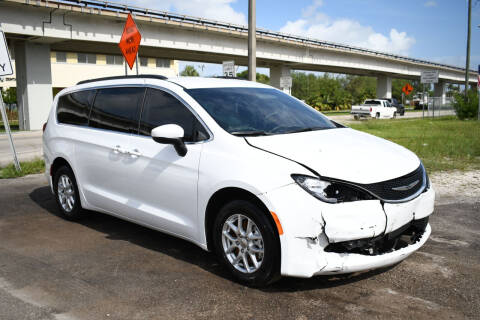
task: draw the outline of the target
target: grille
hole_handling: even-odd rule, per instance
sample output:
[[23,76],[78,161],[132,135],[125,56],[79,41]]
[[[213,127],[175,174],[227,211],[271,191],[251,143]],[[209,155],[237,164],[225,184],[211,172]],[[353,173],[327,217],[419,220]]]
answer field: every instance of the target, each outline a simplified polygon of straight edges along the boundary
[[[393,201],[400,200],[407,198],[413,195],[423,188],[424,184],[424,169],[421,164],[416,170],[408,174],[398,178],[381,182],[370,184],[365,184],[359,185],[363,188],[369,191],[377,196],[382,199],[387,201],[389,200]],[[408,190],[402,190],[402,187],[408,186],[415,183],[417,180],[418,182]],[[398,187],[400,189],[393,190]]]

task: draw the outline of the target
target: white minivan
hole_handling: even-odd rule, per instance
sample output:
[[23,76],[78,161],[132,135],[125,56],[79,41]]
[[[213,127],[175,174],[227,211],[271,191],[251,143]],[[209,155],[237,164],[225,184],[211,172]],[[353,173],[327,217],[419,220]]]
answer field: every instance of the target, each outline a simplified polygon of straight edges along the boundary
[[144,75],[91,80],[63,90],[55,97],[43,137],[46,172],[61,213],[67,220],[82,217],[82,208],[105,213],[193,242],[205,250],[212,250],[237,279],[249,285],[263,286],[283,276],[310,277],[314,275],[348,273],[392,265],[404,259],[422,246],[432,232],[427,218],[433,213],[435,196],[424,167],[416,155],[399,145],[343,126],[330,120],[301,101],[270,86],[244,80],[213,78],[171,78]]

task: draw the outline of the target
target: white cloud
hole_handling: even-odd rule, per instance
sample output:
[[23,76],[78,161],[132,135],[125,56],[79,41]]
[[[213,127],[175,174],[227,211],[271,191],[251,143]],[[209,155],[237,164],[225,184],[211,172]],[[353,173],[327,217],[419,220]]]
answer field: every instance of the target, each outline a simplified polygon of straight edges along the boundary
[[237,24],[243,25],[247,24],[246,18],[244,14],[236,11],[232,8],[231,4],[237,0],[164,0],[160,1],[156,0],[124,0],[119,2],[134,6],[165,11],[169,11],[178,13],[188,15]]
[[329,41],[346,44],[382,51],[407,55],[410,48],[415,43],[415,39],[404,32],[400,32],[395,29],[391,29],[389,34],[385,35],[377,32],[370,26],[365,26],[354,20],[350,19],[333,19],[318,10],[323,4],[323,1],[314,1],[313,4],[303,10],[302,18],[294,21],[288,21],[280,30],[281,32],[309,37]]
[[433,7],[437,6],[437,2],[435,1],[428,1],[424,3],[424,6],[427,7]]

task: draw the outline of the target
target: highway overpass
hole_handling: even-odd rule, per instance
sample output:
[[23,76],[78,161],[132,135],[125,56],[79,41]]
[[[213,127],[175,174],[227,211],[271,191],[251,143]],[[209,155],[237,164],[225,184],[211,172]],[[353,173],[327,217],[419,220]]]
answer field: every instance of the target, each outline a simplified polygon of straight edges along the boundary
[[[39,129],[45,120],[52,100],[50,50],[108,54],[119,54],[118,44],[127,12],[132,12],[142,35],[140,53],[146,56],[171,59],[220,63],[225,60],[235,60],[237,65],[247,65],[247,39],[248,31],[247,27],[175,14],[92,0],[65,0],[59,1],[5,0],[0,3],[0,23],[7,36],[10,45],[14,45],[16,54],[17,86],[19,90],[19,104],[25,112],[25,129]],[[391,78],[418,79],[423,70],[438,70],[440,82],[435,86],[435,96],[445,97],[446,83],[464,83],[464,70],[457,67],[349,46],[258,29],[257,34],[257,66],[270,68],[271,84],[279,88],[281,76],[290,74],[291,69],[373,76],[377,77],[377,97],[391,97]],[[477,72],[471,71],[470,82],[477,83]]]

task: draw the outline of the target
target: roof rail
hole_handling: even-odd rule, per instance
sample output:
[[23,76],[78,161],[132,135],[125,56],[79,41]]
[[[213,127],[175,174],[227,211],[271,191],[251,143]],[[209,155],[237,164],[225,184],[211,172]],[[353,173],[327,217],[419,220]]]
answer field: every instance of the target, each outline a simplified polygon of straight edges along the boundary
[[145,74],[143,75],[136,75],[118,76],[114,76],[98,78],[80,81],[77,84],[77,85],[94,82],[101,81],[110,80],[131,79],[137,79],[144,78],[155,79],[164,80],[169,79],[166,77],[161,75]]

